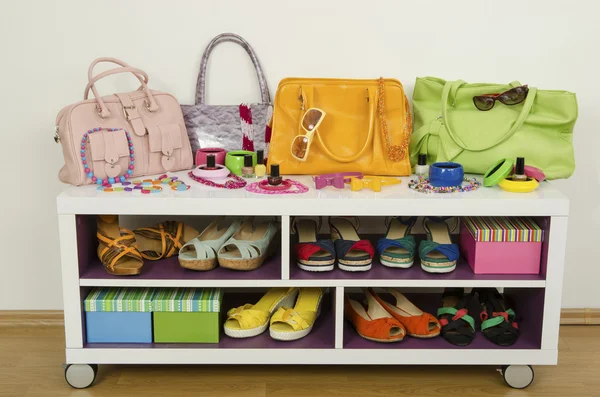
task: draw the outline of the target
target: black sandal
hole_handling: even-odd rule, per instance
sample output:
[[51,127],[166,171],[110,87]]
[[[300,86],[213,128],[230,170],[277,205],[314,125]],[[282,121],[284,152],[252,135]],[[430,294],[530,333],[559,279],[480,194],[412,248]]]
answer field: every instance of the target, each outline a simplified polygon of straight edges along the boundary
[[508,307],[504,298],[495,288],[483,288],[477,290],[482,310],[480,315],[481,321],[481,330],[485,337],[493,343],[499,346],[511,346],[516,342],[519,336],[519,328],[515,319],[516,315],[513,309]]
[[439,321],[442,326],[441,333],[442,337],[450,343],[454,345],[463,347],[471,344],[475,336],[475,324],[474,320],[468,313],[467,307],[469,303],[473,298],[473,294],[464,295],[464,289],[460,288],[446,288],[443,294],[442,301],[442,307],[438,309],[437,314]]

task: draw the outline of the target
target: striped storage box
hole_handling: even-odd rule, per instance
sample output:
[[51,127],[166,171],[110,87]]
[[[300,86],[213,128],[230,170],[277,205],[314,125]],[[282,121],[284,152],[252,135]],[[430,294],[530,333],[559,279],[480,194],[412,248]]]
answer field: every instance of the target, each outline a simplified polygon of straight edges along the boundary
[[104,288],[94,288],[88,295],[84,302],[84,306],[86,317],[86,333],[87,343],[152,343],[152,300],[155,290],[147,288]]
[[222,289],[198,288],[166,288],[158,290],[153,299],[152,306],[154,310],[154,342],[159,343],[219,343],[220,312],[223,293]]
[[477,274],[538,274],[540,270],[541,249],[545,231],[531,218],[523,217],[466,217],[462,219],[460,233],[460,244],[462,253],[473,270]]

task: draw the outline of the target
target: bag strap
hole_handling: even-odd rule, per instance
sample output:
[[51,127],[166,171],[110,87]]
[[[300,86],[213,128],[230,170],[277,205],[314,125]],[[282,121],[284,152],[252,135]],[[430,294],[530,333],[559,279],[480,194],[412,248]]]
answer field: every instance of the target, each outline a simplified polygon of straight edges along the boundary
[[[375,119],[375,109],[377,106],[377,94],[375,90],[371,89],[367,89],[365,101],[369,109],[369,128],[367,137],[361,150],[357,153],[351,156],[345,157],[341,157],[334,154],[329,150],[323,141],[320,136],[320,131],[316,131],[316,137],[324,151],[329,157],[339,162],[346,163],[352,162],[360,158],[367,149],[372,144]],[[306,86],[306,88],[301,86],[300,89],[300,96],[303,101],[304,108],[309,109],[314,106],[313,101],[313,86]],[[299,131],[302,129],[301,124],[302,120],[300,118],[299,123]]]
[[[146,105],[149,111],[153,112],[158,110],[159,108],[151,92],[148,88],[146,84],[148,80],[148,76],[143,70],[131,67],[123,62],[113,58],[98,58],[92,62],[88,71],[88,75],[89,81],[84,92],[84,100],[88,100],[89,92],[91,90],[98,104],[98,110],[99,114],[102,118],[106,118],[110,116],[110,112],[98,92],[95,86],[96,82],[105,77],[116,74],[125,73],[132,73],[137,77],[141,84],[140,88],[137,89],[145,92],[148,98]],[[111,62],[122,66],[123,67],[107,70],[95,76],[91,77],[95,65],[101,62]]]
[[195,105],[204,104],[206,96],[205,97],[206,76],[208,60],[213,49],[219,44],[223,42],[233,42],[243,47],[250,57],[256,71],[260,87],[262,103],[270,104],[271,100],[267,83],[262,69],[258,59],[253,49],[241,36],[231,33],[224,33],[217,36],[209,43],[204,52],[201,61],[200,69],[197,81]]
[[[451,127],[448,117],[448,104],[452,103],[451,107],[455,102],[456,96],[460,87],[467,83],[459,79],[455,81],[449,81],[445,83],[442,93],[442,116],[445,128],[453,141],[460,147],[465,150],[474,151],[483,151],[491,148],[503,142],[511,137],[521,126],[531,111],[538,88],[530,88],[527,96],[524,102],[521,112],[507,132],[497,141],[487,146],[477,147],[467,147],[456,134]],[[510,85],[514,87],[522,84],[514,80]]]

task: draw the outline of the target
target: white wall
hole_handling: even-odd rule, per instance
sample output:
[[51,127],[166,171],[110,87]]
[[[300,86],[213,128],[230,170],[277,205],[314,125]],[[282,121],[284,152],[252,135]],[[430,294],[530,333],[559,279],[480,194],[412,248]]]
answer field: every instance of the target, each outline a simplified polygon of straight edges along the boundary
[[[598,40],[600,29],[596,19],[600,9],[597,2],[557,0],[449,1],[359,1],[355,0],[249,1],[200,1],[102,0],[36,1],[16,0],[0,2],[0,49],[1,169],[5,191],[2,201],[5,211],[1,229],[0,309],[60,309],[62,305],[55,197],[62,187],[56,176],[62,161],[61,149],[52,140],[55,116],[62,107],[82,99],[89,62],[99,56],[114,56],[148,72],[152,89],[171,91],[183,104],[193,102],[197,70],[204,46],[217,33],[232,31],[242,35],[256,48],[274,94],[278,81],[287,76],[376,78],[381,75],[401,79],[410,97],[416,77],[429,75],[470,81],[505,82],[516,80],[544,89],[565,89],[578,93],[580,113],[574,136],[578,167],[574,177],[556,184],[572,198],[563,305],[567,307],[600,307],[600,296],[594,292],[600,270],[598,260],[600,213],[597,202],[600,165],[597,158],[600,105]],[[209,103],[232,104],[258,99],[258,90],[250,63],[242,50],[227,42],[215,51],[210,70],[208,93]],[[121,76],[99,85],[101,94],[135,88],[134,79]]]

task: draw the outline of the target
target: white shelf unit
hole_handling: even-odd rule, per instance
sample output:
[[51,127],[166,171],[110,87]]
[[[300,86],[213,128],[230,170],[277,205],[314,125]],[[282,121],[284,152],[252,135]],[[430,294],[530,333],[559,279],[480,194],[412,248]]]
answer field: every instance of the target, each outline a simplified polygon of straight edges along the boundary
[[[498,188],[481,188],[474,192],[450,194],[421,194],[407,188],[408,178],[403,178],[402,184],[384,188],[383,192],[339,190],[331,187],[316,191],[309,176],[293,177],[311,188],[309,192],[301,195],[259,195],[243,190],[225,190],[206,187],[189,180],[185,172],[173,174],[193,186],[188,192],[163,191],[159,194],[145,196],[122,192],[104,193],[91,186],[67,188],[57,199],[62,265],[67,364],[392,364],[430,364],[553,365],[557,363],[560,310],[569,203],[568,199],[549,183],[542,183],[536,192],[525,194],[507,193]],[[360,275],[335,273],[331,276],[315,277],[298,273],[294,263],[290,263],[290,216],[309,216],[350,215],[379,217],[392,215],[441,216],[537,216],[546,224],[541,274],[531,276],[520,275],[510,276],[475,275],[464,270],[465,263],[459,264],[456,272],[446,275],[423,274],[416,263],[411,270],[393,269],[394,275],[373,272],[380,264],[375,261],[371,271]],[[218,287],[229,288],[285,286],[314,286],[329,287],[332,304],[331,311],[334,340],[329,348],[311,348],[310,343],[272,347],[271,343],[253,342],[247,346],[203,345],[86,345],[82,304],[85,291],[94,286],[168,287]],[[146,264],[142,276],[128,277],[103,276],[100,262],[95,262],[100,270],[89,274],[93,234],[82,240],[81,228],[97,214],[176,216],[202,216],[233,215],[278,216],[281,220],[281,252],[266,279],[259,276],[218,278],[207,273],[187,274],[181,277],[166,277]],[[497,347],[488,343],[476,343],[466,348],[457,348],[440,339],[429,348],[423,348],[427,342],[387,344],[362,344],[349,336],[348,326],[343,317],[343,298],[348,289],[357,287],[443,288],[448,287],[498,287],[533,300],[539,307],[526,315],[533,317],[530,329],[536,335],[521,335],[526,341],[511,348]],[[477,339],[484,339],[478,331]]]

